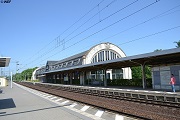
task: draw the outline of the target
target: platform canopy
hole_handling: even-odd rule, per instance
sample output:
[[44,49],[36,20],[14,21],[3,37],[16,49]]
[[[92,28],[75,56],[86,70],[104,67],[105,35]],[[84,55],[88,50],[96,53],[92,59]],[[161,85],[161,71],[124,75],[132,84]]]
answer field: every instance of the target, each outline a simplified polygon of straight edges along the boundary
[[0,57],[0,67],[8,67],[10,62],[10,59],[12,58],[8,57]]

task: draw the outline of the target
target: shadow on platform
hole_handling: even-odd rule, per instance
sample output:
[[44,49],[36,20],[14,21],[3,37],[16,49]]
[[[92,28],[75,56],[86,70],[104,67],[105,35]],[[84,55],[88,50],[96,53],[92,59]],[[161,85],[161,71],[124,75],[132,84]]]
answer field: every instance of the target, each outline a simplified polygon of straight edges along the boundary
[[0,112],[0,116],[6,116],[18,114],[28,113],[31,112],[35,112],[45,110],[59,108],[64,106],[68,106],[72,104],[66,104],[68,105],[57,106],[44,108],[37,109],[24,111],[20,112],[10,113],[11,114],[6,114],[6,112],[2,113],[2,115],[1,114]]
[[4,109],[15,108],[16,106],[12,98],[7,98],[9,99],[0,99],[0,109]]

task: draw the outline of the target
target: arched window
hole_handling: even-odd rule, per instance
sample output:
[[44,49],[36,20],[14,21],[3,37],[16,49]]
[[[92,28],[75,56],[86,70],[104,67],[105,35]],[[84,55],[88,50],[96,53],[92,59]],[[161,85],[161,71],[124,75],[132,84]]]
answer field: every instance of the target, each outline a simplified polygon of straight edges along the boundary
[[110,50],[103,50],[101,51],[100,51],[94,55],[94,56],[91,61],[91,63],[94,63],[104,61],[115,59],[120,58],[120,55],[114,51]]

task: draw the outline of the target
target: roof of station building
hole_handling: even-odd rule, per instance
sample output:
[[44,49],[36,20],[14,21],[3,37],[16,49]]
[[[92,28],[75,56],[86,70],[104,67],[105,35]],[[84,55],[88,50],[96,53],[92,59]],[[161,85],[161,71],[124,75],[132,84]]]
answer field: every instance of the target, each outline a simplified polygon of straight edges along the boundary
[[64,59],[57,61],[55,64],[66,62],[74,59],[79,58],[85,55],[88,51],[89,50],[82,52],[78,54],[74,55]]
[[52,65],[58,62],[59,61],[47,61],[47,65]]
[[[82,52],[74,55],[58,61],[46,61],[49,62],[48,65],[53,65],[62,63],[73,60],[77,58],[80,58],[87,55],[89,52],[90,51],[95,47],[103,44],[110,44],[115,46],[117,46],[113,44],[108,42],[104,42],[106,43],[101,43],[96,45],[92,47],[88,50]],[[119,49],[124,53],[120,48]]]
[[69,67],[70,68],[64,68],[60,70],[56,70],[47,72],[44,73],[58,72],[63,71],[68,71],[77,70],[81,71],[88,70],[105,69],[108,69],[130,67],[143,65],[156,66],[167,65],[171,65],[180,64],[180,48],[175,48],[171,49],[165,50],[153,52],[142,54],[126,57],[116,59],[105,61],[89,64],[82,65]]

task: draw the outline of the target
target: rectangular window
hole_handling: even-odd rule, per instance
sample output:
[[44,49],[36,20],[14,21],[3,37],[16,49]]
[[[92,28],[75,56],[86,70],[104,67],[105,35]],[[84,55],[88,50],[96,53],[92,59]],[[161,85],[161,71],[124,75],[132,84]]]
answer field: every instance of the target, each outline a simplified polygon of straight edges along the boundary
[[107,51],[105,51],[106,60],[108,60],[107,57]]
[[74,60],[73,65],[76,65],[78,62],[78,60]]
[[57,79],[59,79],[59,74],[57,74]]
[[67,66],[72,66],[72,63],[74,62],[71,61],[67,63]]
[[115,59],[115,54],[113,52],[113,59]]
[[57,78],[56,77],[56,75],[53,75],[53,79]]
[[92,63],[95,63],[95,58],[93,58]]
[[57,64],[55,69],[58,69],[58,65]]
[[64,64],[63,62],[63,67],[66,67],[67,66],[67,62],[65,62]]
[[109,53],[109,51],[107,51],[107,60],[110,60]]
[[97,79],[98,80],[102,79],[101,78],[100,74],[98,74],[96,75]]
[[98,54],[98,62],[102,61],[101,60],[101,57],[99,52]]
[[115,79],[116,78],[114,73],[113,75],[112,73],[112,79]]
[[104,51],[102,51],[102,61],[104,61]]
[[96,79],[96,75],[92,74],[91,77],[92,80],[95,80]]
[[62,65],[64,64],[59,64],[59,68],[62,68]]
[[116,74],[116,79],[123,79],[123,75],[121,74]]
[[80,58],[73,61],[73,65],[75,65],[79,64],[80,60],[80,59]]
[[101,62],[103,60],[103,56],[101,51],[100,54]]

